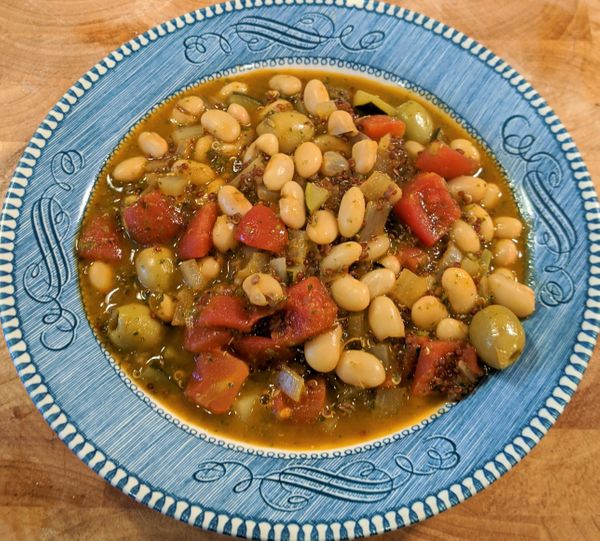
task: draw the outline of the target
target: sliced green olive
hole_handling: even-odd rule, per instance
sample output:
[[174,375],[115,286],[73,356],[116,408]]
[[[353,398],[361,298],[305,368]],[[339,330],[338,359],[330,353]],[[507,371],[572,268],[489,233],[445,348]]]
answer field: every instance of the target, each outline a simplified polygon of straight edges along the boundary
[[157,246],[143,249],[136,257],[135,263],[138,279],[142,285],[151,291],[157,293],[169,291],[173,285],[175,269],[175,258],[171,249],[164,247]]
[[470,341],[476,349],[478,354],[485,363],[494,368],[502,370],[513,364],[519,357],[525,346],[525,333],[520,321],[514,313],[504,306],[496,305],[490,305],[477,313],[472,320],[469,331]]
[[144,351],[156,349],[162,344],[165,332],[164,328],[157,320],[152,317],[150,309],[147,306],[140,303],[132,303],[116,308],[109,323],[108,336],[112,343],[119,348],[129,351]]
[[292,153],[300,144],[306,141],[312,140],[315,130],[314,123],[305,115],[296,111],[285,111],[272,114],[261,122],[257,127],[257,134],[262,135],[266,133],[271,133],[275,135],[279,142],[279,148],[280,152],[288,154]]
[[432,118],[428,111],[420,104],[411,100],[409,100],[397,107],[396,112],[397,116],[405,123],[406,127],[404,138],[407,140],[413,140],[426,145],[431,139],[434,127]]

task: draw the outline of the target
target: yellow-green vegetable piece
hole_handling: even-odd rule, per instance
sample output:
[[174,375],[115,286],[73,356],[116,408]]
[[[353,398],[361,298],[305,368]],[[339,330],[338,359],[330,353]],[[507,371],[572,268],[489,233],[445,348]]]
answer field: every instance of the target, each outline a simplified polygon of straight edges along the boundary
[[416,301],[427,293],[428,289],[427,279],[423,277],[418,276],[408,269],[404,268],[401,272],[392,291],[390,292],[390,296],[400,304],[410,308]]
[[376,201],[386,196],[386,195],[390,189],[395,190],[399,189],[396,183],[392,181],[389,175],[379,171],[374,171],[365,182],[360,185],[360,189],[369,201]]
[[408,100],[396,108],[395,115],[404,122],[406,127],[404,137],[405,140],[411,140],[416,141],[422,144],[426,144],[430,142],[434,128],[433,119],[425,107],[413,100]]
[[320,208],[326,201],[329,197],[330,194],[328,190],[313,183],[307,183],[305,190],[305,199],[306,205],[308,209],[311,214]]
[[353,106],[358,107],[366,105],[370,103],[388,115],[393,116],[397,116],[396,108],[389,104],[383,100],[378,96],[367,92],[362,90],[357,90],[353,98]]

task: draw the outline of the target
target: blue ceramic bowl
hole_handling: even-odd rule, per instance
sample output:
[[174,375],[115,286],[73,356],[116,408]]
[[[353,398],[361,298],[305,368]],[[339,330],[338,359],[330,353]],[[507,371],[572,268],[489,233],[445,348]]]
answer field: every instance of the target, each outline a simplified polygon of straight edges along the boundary
[[[102,477],[134,499],[175,518],[206,529],[249,538],[303,540],[352,538],[371,535],[417,522],[457,504],[489,485],[522,459],[554,423],[576,389],[593,350],[600,318],[598,250],[599,208],[592,182],[575,144],[545,101],[514,69],[477,42],[439,22],[401,8],[369,2],[364,8],[346,6],[343,0],[295,2],[249,0],[210,7],[157,26],[119,48],[81,77],[52,109],[30,141],[15,172],[3,210],[0,232],[0,315],[7,344],[24,385],[45,419],[72,451]],[[96,178],[107,157],[123,137],[155,104],[199,81],[263,66],[289,66],[349,71],[407,87],[425,95],[447,110],[492,152],[506,172],[519,205],[531,225],[530,280],[537,293],[538,310],[525,324],[529,344],[518,364],[487,379],[470,398],[411,428],[359,446],[322,452],[291,452],[263,449],[233,441],[226,441],[183,423],[139,390],[98,343],[87,322],[79,292],[74,242],[81,216]]]

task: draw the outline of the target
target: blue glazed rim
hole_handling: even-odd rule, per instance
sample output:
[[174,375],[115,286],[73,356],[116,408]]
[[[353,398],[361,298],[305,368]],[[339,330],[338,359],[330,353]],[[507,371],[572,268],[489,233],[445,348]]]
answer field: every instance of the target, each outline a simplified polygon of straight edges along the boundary
[[[13,273],[14,243],[18,235],[16,228],[28,181],[47,143],[70,109],[108,72],[124,59],[161,38],[202,20],[244,9],[240,2],[209,7],[174,19],[149,30],[110,54],[73,85],[42,122],[20,160],[9,188],[4,206],[0,231],[0,308],[5,338],[19,375],[36,406],[59,437],[88,465],[113,485],[140,502],[175,518],[210,530],[255,538],[325,539],[364,536],[390,530],[422,520],[460,502],[486,487],[524,457],[552,425],[572,396],[589,360],[597,336],[600,305],[593,299],[600,294],[596,288],[598,238],[595,232],[600,226],[599,206],[591,179],[574,143],[556,116],[535,90],[507,64],[484,47],[461,33],[432,19],[398,7],[380,3],[369,3],[363,8],[368,12],[375,12],[426,29],[471,54],[510,83],[548,127],[562,151],[562,156],[576,182],[585,212],[583,222],[586,226],[589,263],[586,304],[573,350],[554,387],[539,409],[523,423],[491,460],[485,460],[472,467],[468,474],[434,494],[411,500],[401,507],[385,513],[356,517],[332,524],[275,520],[256,522],[252,517],[230,516],[221,511],[202,508],[192,501],[174,498],[165,491],[134,475],[107,455],[77,427],[77,419],[69,419],[50,392],[28,351],[15,305],[15,279]],[[67,167],[75,165],[83,156],[69,155]],[[319,1],[306,3],[314,6],[334,4]],[[259,7],[263,4],[259,1],[254,6],[248,1],[245,8]],[[362,9],[337,2],[343,8]]]

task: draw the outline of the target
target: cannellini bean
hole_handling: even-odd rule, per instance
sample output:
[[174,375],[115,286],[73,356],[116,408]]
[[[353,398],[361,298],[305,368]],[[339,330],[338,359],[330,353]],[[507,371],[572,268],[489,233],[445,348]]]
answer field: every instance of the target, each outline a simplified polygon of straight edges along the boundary
[[471,312],[477,301],[477,289],[471,276],[464,269],[452,267],[445,270],[441,280],[442,286],[447,296],[454,313],[461,314],[466,314]]
[[405,149],[407,153],[411,158],[415,159],[419,153],[426,149],[421,143],[416,141],[410,140],[405,142]]
[[368,260],[373,261],[377,260],[385,255],[389,249],[390,245],[390,240],[387,235],[383,234],[375,237],[367,242],[367,256]]
[[500,188],[496,184],[492,183],[487,183],[486,187],[486,191],[482,200],[481,204],[484,208],[488,210],[492,210],[496,208],[500,202],[502,195]]
[[236,81],[229,83],[222,87],[219,92],[219,97],[223,99],[228,98],[231,94],[235,93],[242,94],[247,94],[249,89],[247,84],[239,81]]
[[138,138],[138,146],[146,156],[153,158],[162,158],[168,151],[168,142],[161,136],[155,132],[143,131]]
[[308,365],[315,370],[323,373],[330,372],[336,368],[342,352],[342,328],[339,324],[333,329],[323,333],[304,343],[304,355]]
[[218,193],[221,187],[225,185],[226,181],[222,178],[216,178],[216,179],[210,182],[206,187],[206,193]]
[[254,142],[257,149],[261,151],[270,156],[276,155],[279,151],[279,142],[277,138],[274,134],[270,133],[266,133],[259,136]]
[[207,256],[198,260],[198,266],[200,274],[208,281],[215,279],[220,273],[221,269],[221,263],[215,257]]
[[495,238],[515,239],[519,238],[522,232],[523,225],[521,221],[512,217],[498,217],[494,219],[495,231]]
[[327,255],[321,262],[320,266],[321,272],[335,271],[347,268],[360,258],[362,251],[362,246],[356,242],[344,242],[333,247]]
[[339,231],[341,235],[348,238],[356,235],[361,228],[364,220],[366,204],[364,195],[360,188],[355,186],[347,190],[341,200],[338,212],[337,222]]
[[316,105],[315,112],[314,114],[321,119],[327,120],[330,115],[338,109],[334,101],[330,100],[329,101],[321,102]]
[[460,152],[468,158],[476,162],[480,163],[480,154],[474,143],[466,139],[454,139],[450,143],[451,148]]
[[139,180],[145,175],[145,168],[147,161],[145,157],[140,156],[126,159],[120,162],[114,169],[111,176],[114,181],[126,183],[127,182],[134,182]]
[[306,228],[306,231],[308,238],[317,244],[328,244],[334,241],[338,235],[338,228],[337,221],[334,214],[329,210],[318,210],[310,218]]
[[215,173],[211,167],[207,164],[186,159],[182,159],[176,161],[171,168],[172,172],[180,176],[188,179],[192,183],[199,186],[205,185],[215,179]]
[[194,149],[193,157],[195,161],[205,163],[210,160],[209,152],[213,148],[214,138],[212,135],[207,134],[199,138],[196,143]]
[[343,382],[361,388],[373,388],[379,386],[385,381],[386,375],[383,363],[375,356],[362,350],[348,350],[343,352],[336,368],[336,374]]
[[294,161],[297,174],[304,178],[308,178],[316,174],[320,169],[323,159],[322,153],[318,146],[311,142],[304,142],[297,147],[294,153]]
[[259,120],[263,120],[271,114],[285,112],[294,111],[294,107],[292,103],[286,100],[282,99],[278,99],[273,102],[265,106],[258,109],[258,114]]
[[290,96],[299,93],[302,89],[302,83],[300,79],[294,76],[281,74],[272,77],[269,81],[269,88],[277,91],[286,96]]
[[358,130],[354,122],[352,115],[346,111],[340,110],[336,110],[329,115],[328,122],[328,133],[335,136],[344,135],[354,135],[358,133]]
[[153,292],[163,292],[168,291],[174,286],[175,270],[175,256],[170,248],[158,246],[142,249],[137,255],[135,259],[135,266],[138,279],[143,286]]
[[235,249],[238,243],[235,237],[235,224],[230,221],[226,215],[218,216],[212,231],[212,241],[217,250],[222,253],[226,253],[227,251]]
[[88,279],[93,288],[102,293],[108,293],[114,286],[114,273],[111,266],[104,262],[100,261],[94,261],[89,265],[87,275],[88,275]]
[[242,288],[251,303],[258,306],[276,305],[285,297],[280,283],[271,275],[263,273],[254,273],[247,277],[242,284]]
[[352,148],[352,157],[354,161],[354,168],[357,173],[362,174],[368,174],[373,168],[377,159],[377,151],[378,147],[377,142],[369,139],[364,139],[354,144]]
[[181,99],[176,103],[174,108],[171,113],[170,120],[172,123],[180,125],[186,125],[193,124],[198,121],[198,120],[205,109],[205,104],[202,98],[195,96],[188,96]]
[[504,267],[497,267],[499,268],[495,268],[492,274],[499,274],[511,280],[516,281],[517,281],[517,277],[514,271],[508,268]]
[[172,298],[172,297],[166,294],[163,294],[157,306],[153,307],[153,311],[162,321],[169,322],[172,320],[175,312],[175,303]]
[[351,156],[351,148],[348,142],[338,137],[327,134],[323,134],[315,137],[313,142],[320,148],[323,153],[329,152],[330,151],[339,153],[346,157]]
[[333,177],[349,170],[350,168],[348,160],[340,153],[333,151],[328,151],[323,154],[323,159],[320,171],[323,175]]
[[265,168],[263,176],[263,183],[269,190],[278,191],[288,182],[291,181],[294,175],[294,162],[290,156],[282,153],[278,153],[271,157]]
[[240,104],[236,103],[231,103],[227,109],[227,113],[237,120],[241,126],[247,126],[251,124],[251,119],[250,115],[244,106]]
[[443,319],[448,317],[448,313],[446,308],[440,300],[436,296],[427,295],[417,300],[413,305],[411,309],[411,318],[414,324],[418,327],[425,330],[431,330],[435,329],[439,322]]
[[281,189],[279,202],[280,218],[287,226],[293,229],[299,229],[304,226],[306,219],[306,213],[304,201],[304,191],[298,183],[293,181],[287,181]]
[[368,312],[368,320],[372,332],[379,341],[385,340],[387,338],[396,338],[403,337],[405,333],[404,323],[401,316],[399,309],[389,297],[383,295],[375,297],[371,302]]
[[480,249],[480,240],[474,228],[469,224],[461,219],[455,221],[450,232],[451,239],[462,252],[478,252]]
[[240,136],[241,130],[239,122],[233,116],[226,112],[216,109],[205,111],[201,118],[201,125],[211,134],[218,139],[227,143],[232,143]]
[[466,340],[468,336],[469,330],[468,326],[464,323],[458,320],[451,318],[444,318],[437,324],[436,333],[437,338],[441,340]]
[[522,318],[528,316],[534,312],[535,308],[535,295],[532,289],[525,285],[508,278],[501,274],[493,273],[488,278],[489,287],[495,302],[509,309],[517,316]]
[[461,202],[474,203],[478,203],[482,201],[486,193],[487,184],[482,178],[464,175],[448,180],[447,186],[450,193],[455,199]]
[[366,284],[369,290],[371,300],[382,295],[385,295],[391,291],[394,287],[396,279],[396,275],[393,271],[386,268],[381,269],[376,269],[369,272],[362,276],[360,280],[362,283]]
[[481,240],[485,242],[490,242],[494,236],[494,223],[486,210],[480,206],[472,203],[464,208],[464,213],[467,220],[474,228],[478,233]]
[[244,216],[252,207],[252,205],[238,189],[230,185],[224,185],[219,191],[217,196],[219,207],[223,213],[229,216],[233,216],[237,214]]
[[400,273],[401,267],[400,263],[398,259],[395,255],[386,255],[377,262],[387,269],[391,270],[396,276]]
[[305,85],[303,96],[304,104],[308,112],[317,115],[317,105],[320,103],[329,101],[329,94],[324,84],[319,79],[312,79]]
[[495,241],[492,247],[493,259],[494,264],[503,267],[510,267],[515,264],[519,256],[518,248],[512,240],[508,239],[500,239]]
[[346,274],[335,280],[331,286],[331,292],[334,299],[340,308],[348,311],[355,312],[361,311],[365,309],[369,306],[370,298],[369,290],[367,286],[349,274]]

